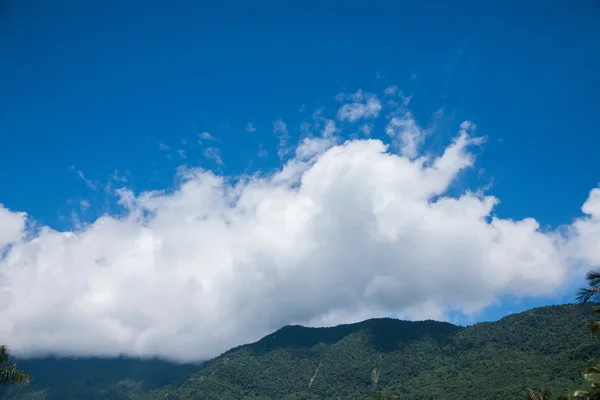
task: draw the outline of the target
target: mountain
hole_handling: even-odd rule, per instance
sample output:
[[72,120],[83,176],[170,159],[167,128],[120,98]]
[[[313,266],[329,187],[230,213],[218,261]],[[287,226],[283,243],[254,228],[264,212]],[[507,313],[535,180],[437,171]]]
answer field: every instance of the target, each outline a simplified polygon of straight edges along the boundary
[[586,361],[600,356],[600,339],[590,337],[586,330],[587,323],[593,319],[590,305],[562,305],[537,308],[496,321],[465,327],[434,321],[411,322],[392,319],[376,319],[328,328],[310,328],[288,325],[255,343],[237,347],[199,366],[172,366],[173,370],[159,382],[149,374],[123,371],[123,376],[105,379],[110,370],[89,373],[88,379],[97,382],[96,394],[74,393],[58,397],[53,394],[54,387],[62,384],[59,377],[54,378],[45,397],[27,397],[29,393],[40,389],[32,387],[17,399],[130,399],[149,400],[164,399],[177,400],[192,399],[247,400],[370,399],[376,391],[402,399],[479,399],[494,400],[521,399],[525,388],[539,389],[547,385],[557,394],[569,388],[584,387],[580,372]]
[[16,360],[18,367],[31,375],[33,384],[26,388],[12,387],[0,392],[0,399],[54,400],[61,399],[95,399],[118,400],[130,399],[154,389],[162,387],[174,381],[184,379],[193,372],[197,371],[199,364],[178,364],[156,359],[141,359],[125,357],[109,358],[94,358],[90,357],[72,358],[62,358],[49,357],[43,358]]

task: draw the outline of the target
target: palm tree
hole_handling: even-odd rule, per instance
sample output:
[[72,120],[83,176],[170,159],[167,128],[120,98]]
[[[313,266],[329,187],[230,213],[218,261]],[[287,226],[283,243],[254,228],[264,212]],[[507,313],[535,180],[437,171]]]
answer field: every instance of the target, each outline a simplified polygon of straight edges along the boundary
[[528,390],[525,394],[525,400],[549,400],[551,399],[551,395],[549,390],[548,389],[544,389],[540,392],[535,392],[532,390]]
[[586,366],[583,372],[583,376],[586,381],[590,384],[590,390],[575,390],[571,392],[572,399],[583,400],[600,400],[600,363],[597,361],[590,361]]
[[[587,273],[586,278],[588,282],[587,286],[579,289],[576,299],[581,303],[595,302],[596,303],[600,302],[600,270],[596,269]],[[600,321],[595,321],[588,324],[589,331],[593,334],[600,334]],[[595,314],[600,314],[600,306],[593,306],[591,311]]]
[[30,381],[30,376],[26,373],[18,369],[17,368],[14,362],[10,361],[10,355],[8,349],[4,346],[0,346],[0,385],[27,385]]
[[[590,400],[600,400],[600,362],[596,360],[589,362],[583,371],[583,378],[588,381],[591,387],[590,390],[576,390],[571,392],[573,399]],[[586,276],[587,286],[580,288],[576,298],[578,302],[584,304],[589,302],[600,303],[600,270],[596,269],[588,272]],[[600,334],[600,321],[595,321],[588,324],[588,330],[593,334]],[[593,306],[591,311],[595,314],[600,314],[600,306]]]

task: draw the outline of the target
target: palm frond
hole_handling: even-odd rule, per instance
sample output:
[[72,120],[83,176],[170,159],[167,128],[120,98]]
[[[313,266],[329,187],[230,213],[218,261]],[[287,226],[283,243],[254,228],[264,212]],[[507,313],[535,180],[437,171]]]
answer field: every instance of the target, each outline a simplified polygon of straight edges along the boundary
[[577,301],[581,303],[594,302],[598,302],[600,299],[600,269],[590,270],[586,275],[586,278],[588,286],[579,289],[576,297]]
[[583,375],[586,380],[591,383],[595,385],[598,385],[596,384],[600,383],[600,373],[587,373]]
[[600,390],[597,388],[592,388],[592,390],[583,392],[579,397],[576,397],[576,399],[587,400],[600,400]]
[[17,385],[26,385],[30,383],[30,376],[24,372],[19,370],[13,365],[8,365],[10,366],[0,368],[0,384]]
[[583,371],[583,376],[594,388],[600,383],[600,362],[597,360],[591,360],[586,366]]
[[580,288],[577,292],[576,301],[580,303],[595,302],[599,302],[600,298],[600,287],[586,286],[587,287]]
[[3,345],[0,348],[0,385],[24,385],[29,384],[30,380],[30,376],[26,373],[18,369],[14,363],[10,361],[10,354],[8,348]]
[[600,334],[600,321],[596,321],[588,324],[588,330],[591,334],[595,335]]
[[589,271],[586,275],[586,281],[587,279],[589,285],[593,287],[597,287],[600,286],[600,269],[596,269]]
[[600,372],[600,360],[598,359],[593,359],[589,361],[586,364],[584,368],[584,372]]
[[9,352],[6,346],[2,345],[0,347],[0,364],[7,362],[9,358]]
[[574,390],[569,392],[569,397],[573,398],[574,399],[582,399],[587,398],[590,392],[589,391],[581,390]]
[[549,390],[550,389],[542,389],[542,391],[538,392],[534,392],[533,390],[529,389],[525,394],[525,400],[550,400],[551,394]]

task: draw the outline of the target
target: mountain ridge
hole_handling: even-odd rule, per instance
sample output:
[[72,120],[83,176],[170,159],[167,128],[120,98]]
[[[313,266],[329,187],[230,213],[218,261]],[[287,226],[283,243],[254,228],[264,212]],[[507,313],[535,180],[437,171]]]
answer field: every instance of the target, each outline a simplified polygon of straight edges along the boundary
[[[586,333],[585,326],[592,318],[590,305],[570,305],[540,307],[504,317],[497,321],[479,323],[466,327],[435,321],[403,321],[391,319],[375,319],[333,328],[349,331],[349,335],[332,344],[328,337],[334,331],[329,328],[285,327],[256,342],[233,349],[203,365],[191,381],[169,393],[181,399],[192,398],[222,399],[237,398],[260,399],[327,399],[331,398],[366,399],[376,389],[408,399],[461,399],[482,396],[489,399],[520,398],[526,387],[537,388],[548,385],[559,392],[582,384],[579,372],[584,362],[600,355],[598,343]],[[369,329],[355,329],[383,322],[397,328],[447,327],[447,332],[427,331],[422,335],[411,332],[398,338],[394,329],[386,329],[383,333],[392,333],[391,337],[373,336]],[[288,335],[323,332],[322,341],[308,340],[301,346]],[[445,384],[452,388],[450,396],[441,389]],[[434,397],[426,397],[434,389],[438,391]],[[297,346],[281,346],[281,340],[286,342]],[[377,346],[382,339],[385,346]]]
[[430,331],[434,333],[441,332],[433,328],[443,329],[444,332],[462,329],[462,327],[447,322],[431,320],[415,321],[409,321],[390,318],[372,318],[362,321],[349,324],[344,324],[328,327],[308,327],[300,325],[287,325],[253,343],[246,345],[252,347],[275,347],[279,346],[292,347],[295,345],[301,347],[309,347],[322,343],[331,344],[336,342],[348,335],[364,329],[368,330],[378,337],[392,335],[399,339],[409,339],[404,334],[403,329],[419,327],[419,330],[410,329],[411,337],[414,338]]
[[[258,400],[368,399],[377,391],[409,400],[432,399],[460,400],[481,397],[492,400],[520,399],[525,388],[538,389],[547,385],[557,392],[583,385],[580,370],[587,360],[600,356],[600,342],[590,337],[585,328],[593,318],[590,305],[571,304],[541,307],[506,316],[496,321],[478,323],[465,327],[438,321],[404,321],[391,318],[375,318],[355,323],[321,328],[287,325],[255,342],[235,347],[198,366],[183,368],[166,384],[160,387],[144,385],[144,378],[125,376],[120,380],[116,379],[88,390],[82,384],[67,391],[55,385],[36,397],[5,397],[22,400],[66,400],[101,399],[138,400],[233,399]],[[28,393],[35,393],[38,388],[29,388]]]

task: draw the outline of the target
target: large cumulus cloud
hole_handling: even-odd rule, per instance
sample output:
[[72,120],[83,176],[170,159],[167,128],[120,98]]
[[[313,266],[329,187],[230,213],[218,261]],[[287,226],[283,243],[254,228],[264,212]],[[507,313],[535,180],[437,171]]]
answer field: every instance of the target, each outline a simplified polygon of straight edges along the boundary
[[[127,355],[154,355],[181,360],[196,360],[213,356],[232,346],[253,340],[288,323],[328,325],[395,313],[410,318],[440,318],[452,311],[476,313],[502,295],[546,295],[557,289],[577,265],[600,265],[600,189],[593,190],[582,209],[585,214],[563,232],[542,232],[538,223],[530,218],[518,221],[497,218],[491,213],[499,200],[492,196],[466,191],[455,197],[447,193],[454,179],[476,162],[470,148],[481,145],[470,122],[462,123],[453,142],[440,155],[424,157],[420,151],[423,132],[405,109],[398,109],[387,116],[392,128],[385,130],[397,146],[391,147],[379,140],[353,139],[344,142],[334,120],[321,120],[322,135],[305,138],[295,149],[295,155],[275,173],[268,176],[223,177],[202,169],[180,169],[181,184],[174,191],[133,193],[124,187],[117,192],[126,215],[106,215],[75,232],[59,232],[46,227],[29,233],[26,215],[0,207],[0,342],[9,345],[16,354]],[[381,102],[370,94],[365,104],[342,105],[337,117],[343,121],[377,117]]]

